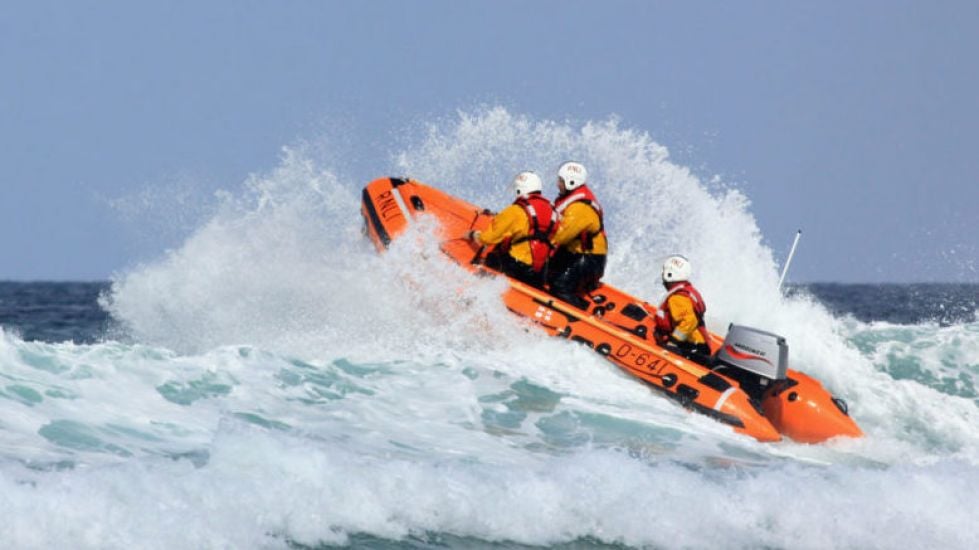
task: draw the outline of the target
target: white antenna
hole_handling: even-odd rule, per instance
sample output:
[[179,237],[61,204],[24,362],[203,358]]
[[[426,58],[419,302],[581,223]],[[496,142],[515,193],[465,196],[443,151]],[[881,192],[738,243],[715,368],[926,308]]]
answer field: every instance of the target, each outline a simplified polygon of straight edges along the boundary
[[796,234],[787,259],[784,265],[778,285],[778,289],[780,290],[782,286],[794,255],[802,232],[800,228]]

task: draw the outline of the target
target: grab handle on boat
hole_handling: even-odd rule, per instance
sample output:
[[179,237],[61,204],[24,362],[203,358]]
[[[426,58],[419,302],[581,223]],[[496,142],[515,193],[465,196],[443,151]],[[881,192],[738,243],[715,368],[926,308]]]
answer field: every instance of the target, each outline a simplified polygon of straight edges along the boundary
[[470,263],[472,265],[479,265],[482,256],[487,246],[482,244],[479,248]]

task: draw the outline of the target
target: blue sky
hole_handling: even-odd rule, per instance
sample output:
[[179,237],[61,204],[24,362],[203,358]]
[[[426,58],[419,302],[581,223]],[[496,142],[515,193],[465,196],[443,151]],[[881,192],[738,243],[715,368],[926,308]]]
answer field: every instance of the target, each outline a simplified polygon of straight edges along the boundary
[[643,130],[671,149],[674,159],[706,177],[717,174],[747,192],[765,239],[782,255],[798,226],[805,230],[792,278],[813,281],[979,281],[979,63],[978,2],[246,2],[22,2],[0,6],[0,279],[100,279],[160,252],[166,243],[135,237],[133,223],[108,206],[108,200],[183,178],[216,188],[232,188],[249,174],[274,168],[281,146],[341,128],[365,178],[372,176],[369,158],[391,154],[399,129],[488,103],[537,118],[587,120],[619,116],[624,126]]

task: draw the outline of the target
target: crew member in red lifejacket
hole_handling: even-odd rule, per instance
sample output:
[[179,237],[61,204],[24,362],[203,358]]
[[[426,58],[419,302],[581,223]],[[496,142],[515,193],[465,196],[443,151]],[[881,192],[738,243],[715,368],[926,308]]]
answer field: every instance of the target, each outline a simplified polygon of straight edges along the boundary
[[512,184],[517,198],[515,202],[495,216],[486,231],[470,231],[469,238],[480,245],[498,245],[494,251],[485,258],[484,265],[501,271],[509,276],[542,289],[551,250],[550,238],[557,224],[557,216],[550,202],[542,194],[542,183],[540,177],[532,171],[518,173]]
[[559,216],[559,227],[550,242],[556,247],[549,271],[550,290],[553,295],[581,309],[585,309],[588,303],[580,296],[596,289],[604,273],[608,246],[604,228],[602,208],[587,185],[587,172],[584,166],[577,162],[566,162],[559,167],[557,184],[559,195],[555,202],[555,209]]
[[710,357],[710,349],[708,343],[708,334],[704,321],[706,305],[701,295],[689,281],[692,271],[691,265],[685,257],[677,255],[669,258],[664,262],[661,279],[668,292],[656,313],[654,335],[657,342],[661,345],[673,344],[686,356],[704,361]]

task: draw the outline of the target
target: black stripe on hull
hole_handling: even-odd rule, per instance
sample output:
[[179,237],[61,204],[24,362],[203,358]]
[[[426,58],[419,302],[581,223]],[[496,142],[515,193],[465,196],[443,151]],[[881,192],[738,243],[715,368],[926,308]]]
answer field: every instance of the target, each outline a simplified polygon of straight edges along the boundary
[[668,389],[651,382],[647,380],[643,380],[649,387],[676,401],[684,407],[714,419],[722,423],[727,424],[736,428],[745,428],[744,422],[736,416],[718,411],[712,408],[694,401],[689,400]]
[[370,222],[385,248],[389,246],[391,239],[384,227],[374,205],[373,201],[366,188],[363,191],[362,201]]

